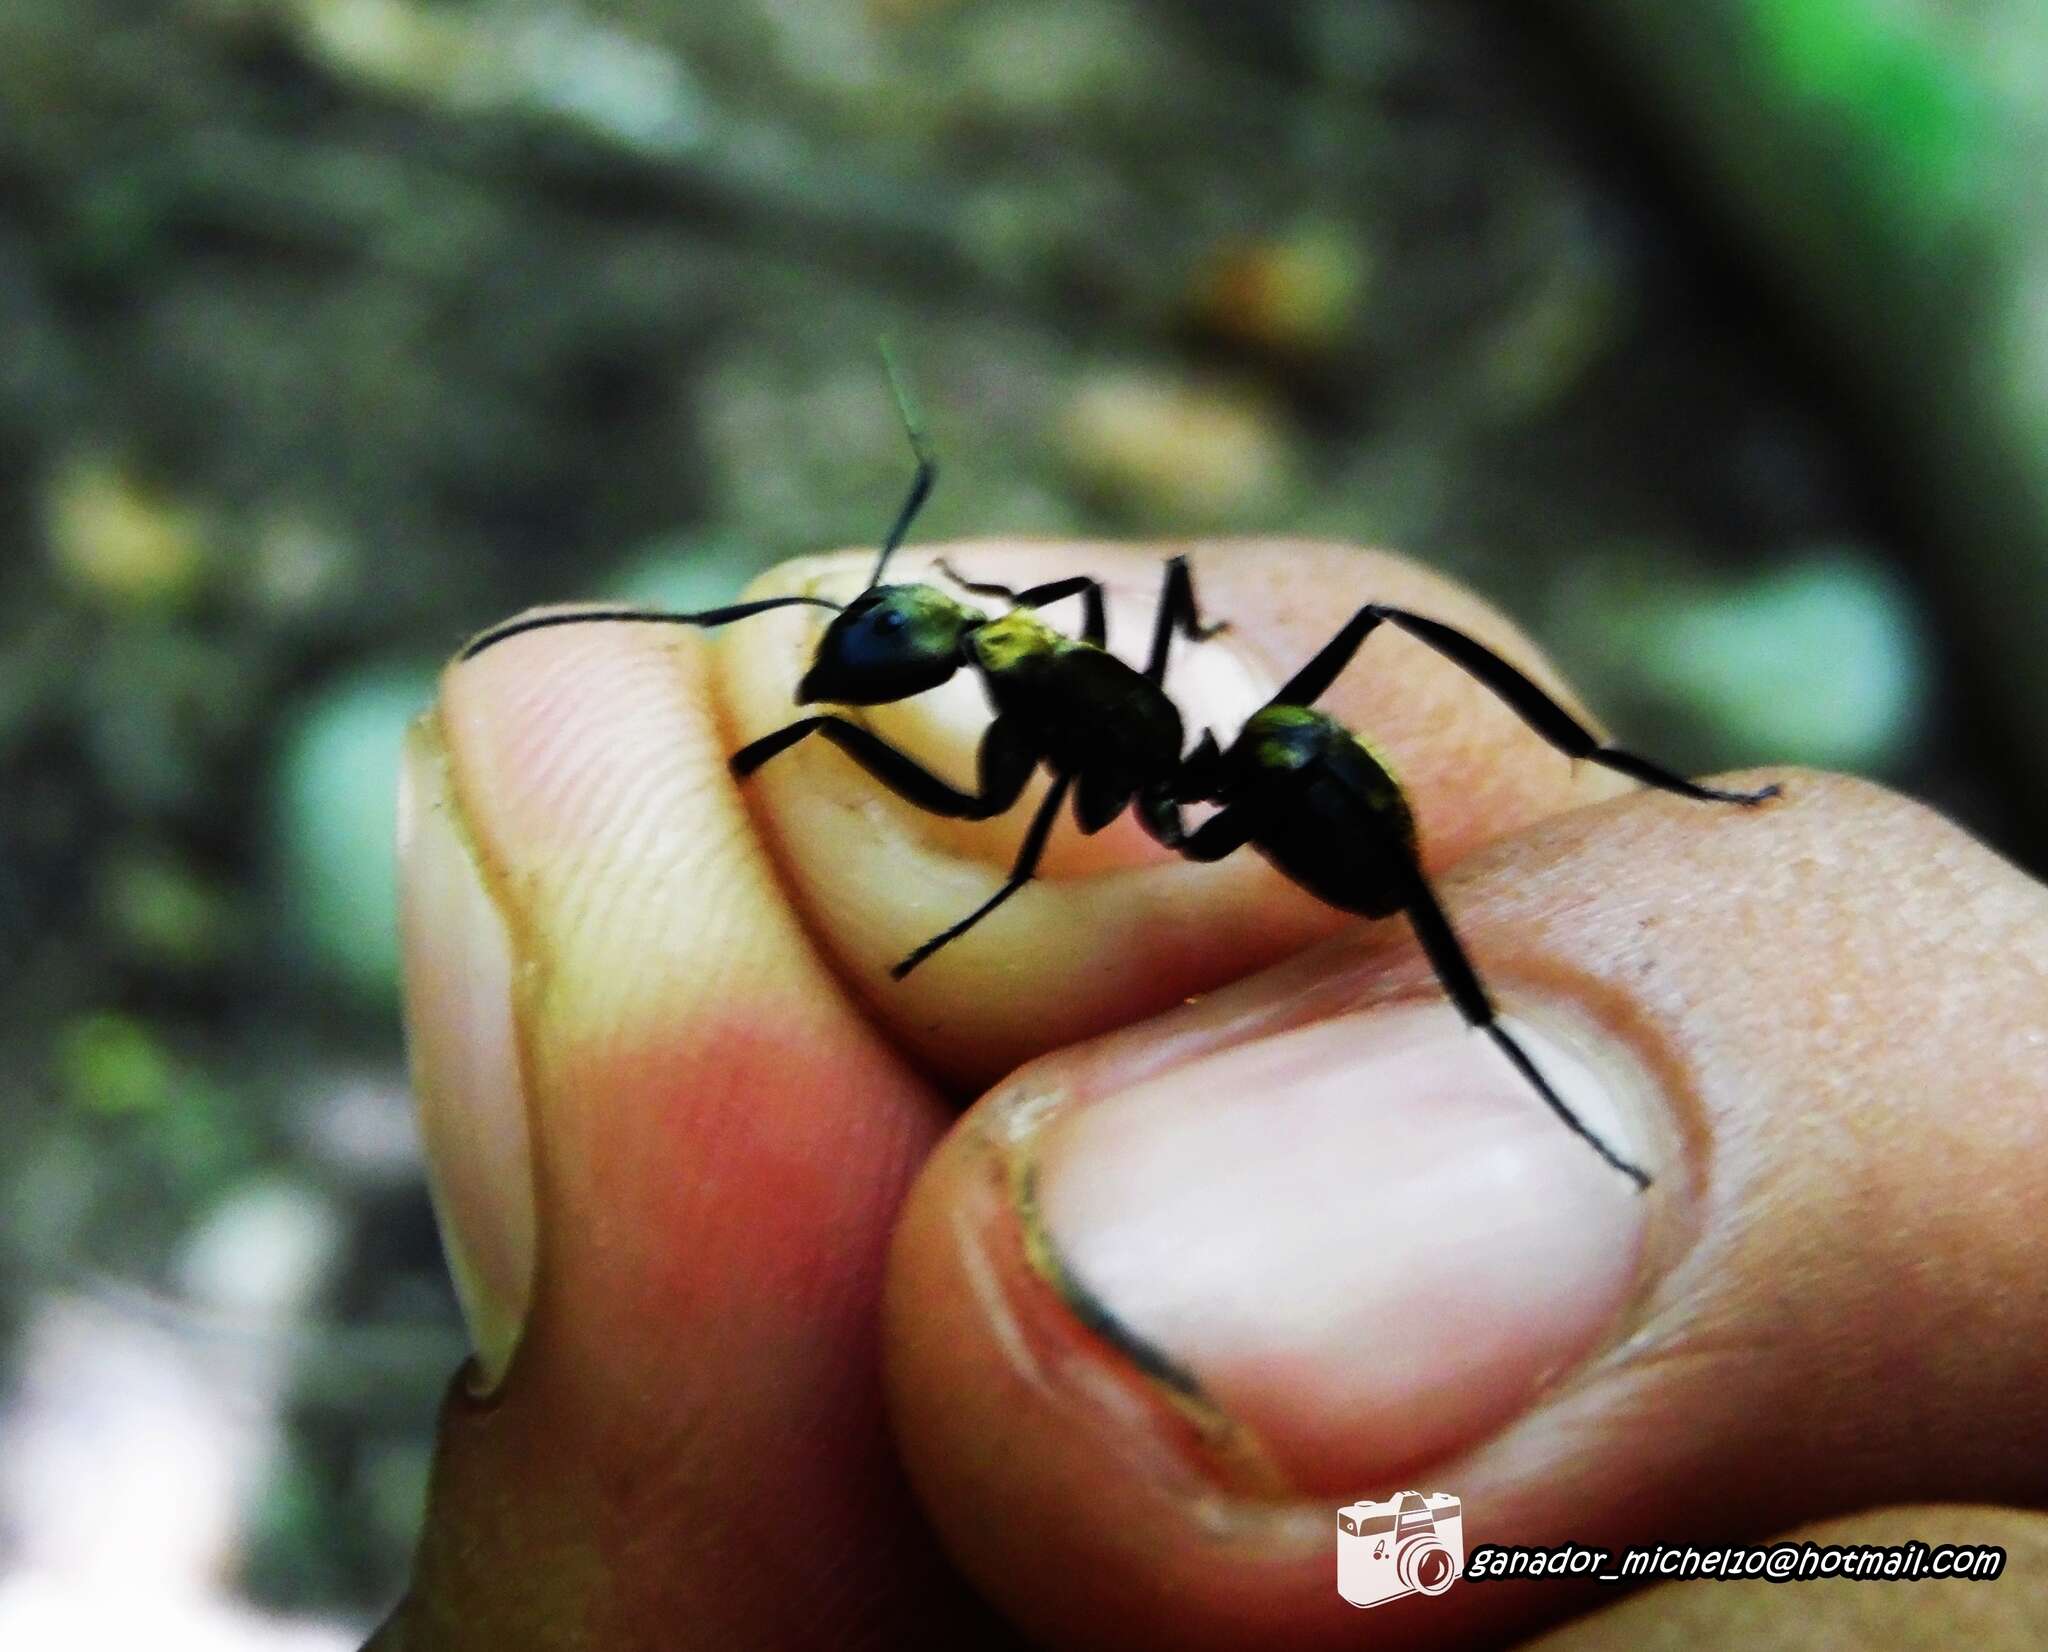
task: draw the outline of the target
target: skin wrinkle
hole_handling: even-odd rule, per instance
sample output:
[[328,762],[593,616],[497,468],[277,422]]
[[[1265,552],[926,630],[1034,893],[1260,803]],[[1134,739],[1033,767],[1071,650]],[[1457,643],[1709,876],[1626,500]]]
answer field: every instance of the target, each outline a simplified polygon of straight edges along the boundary
[[[795,883],[777,834],[762,829],[757,803],[749,788],[735,784],[755,854],[762,856],[783,899],[782,906],[802,935],[811,955],[845,987],[847,983],[843,963],[821,932],[813,911],[795,896]],[[724,651],[715,649],[707,679],[710,688],[708,709],[723,751],[736,751],[745,741],[737,730],[731,675]],[[783,618],[797,617],[791,610]],[[822,635],[822,624],[815,630]]]
[[[593,845],[589,852],[572,852],[550,869],[539,898],[550,912],[546,928],[572,950],[588,940],[593,950],[654,962],[678,950],[662,927],[671,903],[655,897],[662,888],[688,889],[695,901],[706,891],[719,910],[730,912],[746,900],[747,876],[759,850],[742,814],[733,809],[704,820],[702,810],[685,815],[678,802],[696,790],[695,776],[682,748],[664,743],[630,769],[607,764],[594,785],[570,755],[561,760],[562,772],[582,775],[570,815],[604,823],[602,828],[573,833],[571,841]],[[608,977],[593,1009],[614,1014],[625,1037],[637,1016],[674,1014],[671,992],[680,972],[657,964],[640,972],[649,990],[624,990]],[[674,723],[664,705],[674,700],[683,680],[668,662],[679,649],[671,643],[649,651],[668,670],[636,672],[619,708],[623,716]],[[697,822],[687,833],[667,824],[681,817]],[[742,954],[736,964],[752,968],[759,954]],[[570,905],[562,906],[562,890],[571,891]]]

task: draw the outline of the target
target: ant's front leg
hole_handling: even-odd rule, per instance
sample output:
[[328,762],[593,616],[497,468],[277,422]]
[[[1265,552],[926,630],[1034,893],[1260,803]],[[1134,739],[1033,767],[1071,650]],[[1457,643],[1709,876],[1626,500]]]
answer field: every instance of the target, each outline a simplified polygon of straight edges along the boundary
[[954,787],[869,730],[842,717],[823,715],[801,719],[745,746],[729,760],[734,777],[743,780],[773,758],[814,734],[830,741],[891,792],[919,808],[944,817],[974,820],[994,818],[1008,811],[1022,795],[1038,756],[1016,725],[999,717],[985,732],[978,756],[980,791],[971,794]]
[[1650,1176],[1640,1167],[1618,1153],[1574,1111],[1498,1019],[1494,1005],[1420,867],[1412,858],[1405,872],[1405,898],[1402,905],[1424,953],[1451,1000],[1469,1026],[1486,1034],[1564,1125],[1587,1144],[1605,1162],[1643,1190],[1650,1186]]
[[1639,755],[1604,742],[1522,671],[1483,644],[1443,622],[1396,608],[1380,606],[1379,615],[1467,672],[1509,706],[1536,734],[1568,757],[1593,763],[1653,787],[1696,800],[1753,806],[1780,795],[1780,786],[1772,784],[1751,792],[1706,787]]
[[1003,598],[1017,608],[1040,608],[1076,595],[1084,599],[1084,616],[1082,640],[1098,648],[1107,646],[1107,622],[1105,600],[1100,582],[1088,576],[1074,576],[1021,590],[995,583],[970,580],[943,558],[934,565],[948,578],[973,594]]

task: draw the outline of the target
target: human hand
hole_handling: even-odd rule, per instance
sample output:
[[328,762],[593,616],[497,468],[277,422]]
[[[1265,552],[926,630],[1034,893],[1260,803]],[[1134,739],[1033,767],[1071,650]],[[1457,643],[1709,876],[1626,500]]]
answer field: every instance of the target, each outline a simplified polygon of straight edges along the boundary
[[[1741,812],[1652,795],[1557,756],[1478,686],[1406,638],[1375,639],[1325,703],[1387,751],[1416,803],[1428,861],[1483,975],[1570,1098],[1658,1172],[1647,1197],[1600,1164],[1453,1015],[1399,922],[1364,926],[1318,906],[1249,854],[1209,867],[1167,860],[1124,823],[1091,841],[1062,830],[1040,883],[900,985],[886,965],[990,892],[1014,848],[1021,814],[973,827],[917,814],[813,742],[734,788],[724,754],[787,719],[816,621],[796,610],[706,638],[672,627],[570,626],[515,640],[455,670],[410,746],[405,817],[408,1008],[436,1189],[480,1359],[449,1401],[414,1591],[379,1646],[448,1649],[984,1645],[1013,1625],[1051,1646],[1497,1644],[1605,1602],[1579,1585],[1474,1583],[1360,1616],[1334,1594],[1333,1509],[1415,1483],[1462,1496],[1469,1542],[1626,1544],[1751,1537],[1898,1501],[2036,1501],[2048,1463],[2040,1210],[2048,1207],[2048,896],[1929,812],[1858,783],[1797,774],[1771,807]],[[1467,595],[1405,563],[1340,548],[1245,544],[1196,552],[1203,607],[1235,630],[1179,654],[1171,687],[1193,730],[1240,718],[1368,597],[1442,616],[1543,675],[1527,644]],[[2048,1550],[2035,1517],[1983,1511],[1968,1530],[2014,1550],[2005,1585],[1865,1585],[1659,1589],[1563,1632],[1641,1645],[1648,1629],[1750,1610],[1790,1634],[1839,1611],[1970,1612],[1980,1642],[2037,1595]],[[1087,570],[1112,588],[1112,642],[1128,654],[1146,635],[1163,548],[982,545],[944,552],[974,577],[1020,584]],[[964,777],[977,691],[965,683],[870,720],[943,771]],[[854,556],[791,565],[769,579],[861,580]],[[1965,1516],[1885,1517],[1939,1540]],[[1030,1060],[956,1122],[949,1104]]]

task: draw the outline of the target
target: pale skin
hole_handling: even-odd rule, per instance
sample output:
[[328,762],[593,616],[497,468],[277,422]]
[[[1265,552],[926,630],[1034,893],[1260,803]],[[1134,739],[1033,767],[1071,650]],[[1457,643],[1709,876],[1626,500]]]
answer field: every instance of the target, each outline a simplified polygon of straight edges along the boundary
[[[413,745],[407,810],[409,1009],[444,1217],[455,1222],[484,1374],[451,1398],[414,1597],[379,1645],[412,1649],[964,1645],[1291,1647],[1705,1644],[2048,1643],[2048,1405],[2048,893],[1928,810],[1863,783],[1793,771],[1718,777],[1786,795],[1745,813],[1654,795],[1556,754],[1454,668],[1403,638],[1375,639],[1322,704],[1384,750],[1410,792],[1431,873],[1490,988],[1597,1052],[1658,1171],[1641,1197],[1510,1089],[1459,1127],[1491,1204],[1557,1185],[1577,1210],[1567,1239],[1522,1216],[1513,1258],[1477,1247],[1402,1320],[1353,1321],[1369,1272],[1312,1279],[1318,1255],[1407,1242],[1367,1222],[1359,1247],[1314,1245],[1332,1172],[1377,1177],[1381,1209],[1443,1171],[1431,1129],[1459,1111],[1465,1047],[1405,929],[1323,910],[1248,853],[1211,867],[1174,863],[1126,822],[1089,841],[1062,826],[1037,884],[900,985],[887,966],[996,886],[1038,792],[987,824],[922,817],[816,741],[734,786],[725,755],[786,721],[820,616],[793,609],[708,637],[671,627],[563,626],[512,640],[452,672]],[[1830,1520],[1833,1540],[1972,1539],[2011,1550],[1998,1585],[1674,1585],[1623,1596],[1567,1584],[1477,1584],[1362,1615],[1334,1596],[1329,1519],[1337,1504],[1410,1486],[1462,1496],[1475,1542],[1629,1544],[1772,1535]],[[1341,546],[1194,546],[1203,609],[1234,630],[1178,652],[1169,684],[1195,731],[1248,710],[1366,600],[1393,602],[1464,627],[1570,699],[1530,644],[1472,596],[1408,562]],[[949,544],[970,576],[1020,587],[1087,572],[1110,587],[1112,647],[1141,652],[1167,546]],[[971,773],[973,691],[864,715],[948,775]],[[859,587],[870,552],[778,569],[754,593]],[[1121,1340],[1056,1290],[1046,1245],[1122,1318]],[[1369,1082],[1325,1078],[1373,1028],[1404,1028]],[[1434,1112],[1375,1115],[1407,1083],[1429,1086]],[[1200,1398],[1133,1361],[1136,1345],[1164,1355]],[[913,546],[893,577],[924,579],[936,550]]]

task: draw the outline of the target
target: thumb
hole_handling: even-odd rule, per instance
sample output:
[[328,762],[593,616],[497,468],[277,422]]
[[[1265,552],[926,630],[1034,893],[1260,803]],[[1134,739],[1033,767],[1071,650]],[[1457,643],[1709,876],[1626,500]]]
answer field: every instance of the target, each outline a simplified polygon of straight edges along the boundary
[[[1572,1099],[1659,1170],[1641,1198],[1561,1129],[1454,1019],[1413,950],[1384,926],[1332,944],[1183,1011],[1027,1068],[966,1118],[922,1175],[896,1239],[887,1299],[893,1400],[914,1478],[961,1563],[1026,1626],[1054,1645],[1355,1645],[1359,1620],[1335,1593],[1331,1520],[1338,1505],[1418,1486],[1460,1497],[1467,1544],[1725,1542],[1883,1501],[2038,1499],[2048,1467],[2048,1242],[2037,1216],[2048,1204],[2048,893],[1931,813],[1857,783],[1794,775],[1777,805],[1742,815],[1639,794],[1560,817],[1472,858],[1443,887],[1469,946]],[[1473,1582],[1375,1614],[1388,1645],[1520,1632],[1581,1604],[1564,1582]]]

